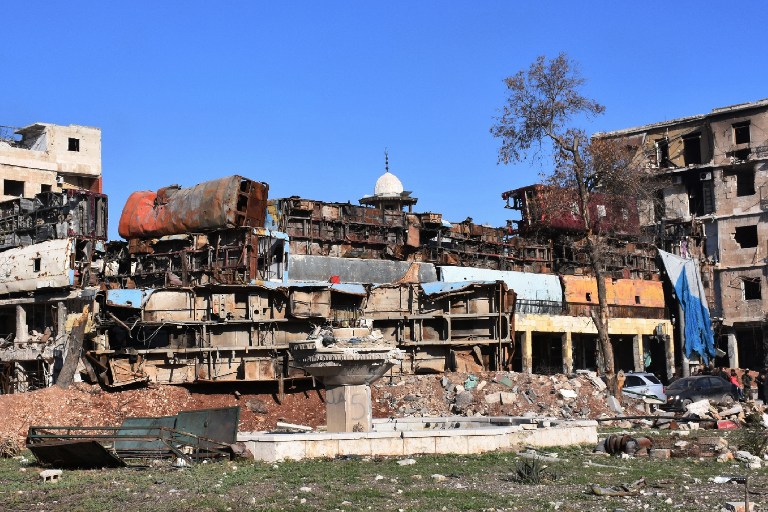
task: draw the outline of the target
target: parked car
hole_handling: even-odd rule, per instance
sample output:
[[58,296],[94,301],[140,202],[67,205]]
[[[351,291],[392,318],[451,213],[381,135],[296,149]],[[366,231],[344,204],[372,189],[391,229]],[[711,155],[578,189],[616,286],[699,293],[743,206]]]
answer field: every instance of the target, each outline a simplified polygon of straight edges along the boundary
[[707,399],[717,404],[731,405],[738,400],[738,390],[735,385],[716,375],[701,375],[681,378],[673,382],[666,388],[667,402],[659,408],[670,411],[679,411],[684,410],[686,405],[699,400]]
[[663,385],[653,373],[641,372],[629,372],[625,374],[625,381],[622,390],[622,395],[634,398],[654,398],[664,402],[668,401],[665,393],[665,389]]

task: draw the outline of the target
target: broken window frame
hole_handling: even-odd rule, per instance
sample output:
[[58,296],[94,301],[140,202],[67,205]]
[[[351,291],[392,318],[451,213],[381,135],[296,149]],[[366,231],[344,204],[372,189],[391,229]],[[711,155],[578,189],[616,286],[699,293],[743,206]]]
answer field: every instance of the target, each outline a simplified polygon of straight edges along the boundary
[[683,145],[683,149],[684,163],[686,166],[691,165],[699,165],[703,163],[701,142],[702,136],[702,132],[693,132],[682,137]]
[[751,141],[751,137],[750,128],[751,122],[748,120],[732,124],[733,135],[734,145],[749,144]]
[[746,171],[741,171],[736,173],[736,187],[737,191],[736,193],[737,197],[742,197],[754,195],[756,193],[755,180],[755,174],[754,170],[748,170]]
[[752,300],[762,300],[762,285],[760,277],[742,277],[742,286],[743,300],[747,301]]
[[67,147],[69,152],[80,152],[80,138],[70,137],[68,139],[68,143]]
[[750,224],[752,225],[736,226],[734,229],[733,238],[740,249],[749,249],[758,247],[759,243],[759,236],[757,227],[757,224]]
[[3,187],[4,186],[3,194],[7,196],[24,197],[25,183],[24,181],[4,179]]
[[656,160],[658,168],[665,168],[670,167],[671,163],[669,157],[669,140],[665,137],[655,141],[656,153]]

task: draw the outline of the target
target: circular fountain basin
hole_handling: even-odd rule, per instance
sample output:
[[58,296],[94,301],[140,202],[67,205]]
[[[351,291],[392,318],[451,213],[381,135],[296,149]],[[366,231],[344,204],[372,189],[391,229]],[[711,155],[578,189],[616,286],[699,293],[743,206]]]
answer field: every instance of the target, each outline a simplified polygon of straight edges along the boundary
[[366,385],[375,381],[403,359],[405,353],[401,349],[358,343],[350,343],[340,342],[324,347],[320,339],[289,343],[289,349],[296,365],[302,368],[311,375],[322,380],[326,386],[343,386]]

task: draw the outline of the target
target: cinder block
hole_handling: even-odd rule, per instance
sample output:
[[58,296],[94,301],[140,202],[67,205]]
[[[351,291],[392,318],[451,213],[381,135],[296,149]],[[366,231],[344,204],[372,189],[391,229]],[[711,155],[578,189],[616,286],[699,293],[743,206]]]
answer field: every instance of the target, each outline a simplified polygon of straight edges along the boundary
[[671,449],[651,449],[649,453],[650,458],[663,459],[671,459]]

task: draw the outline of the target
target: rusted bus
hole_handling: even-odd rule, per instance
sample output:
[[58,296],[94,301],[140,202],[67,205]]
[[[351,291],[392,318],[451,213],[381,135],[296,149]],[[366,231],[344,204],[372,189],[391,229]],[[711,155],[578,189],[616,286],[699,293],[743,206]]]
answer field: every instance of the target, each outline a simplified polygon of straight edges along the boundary
[[184,188],[174,185],[160,189],[156,192],[150,191],[135,192],[129,196],[120,218],[118,230],[120,235],[126,239],[159,237],[184,233],[196,233],[244,226],[264,227],[268,190],[268,184],[250,180],[241,176],[230,176]]
[[99,295],[99,332],[87,355],[96,367],[95,372],[109,386],[119,386],[144,380],[169,383],[189,383],[205,380],[270,380],[298,375],[290,367],[287,352],[289,342],[305,339],[317,325],[329,325],[339,337],[374,336],[383,343],[410,349],[410,365],[402,369],[407,372],[434,370],[442,356],[442,369],[449,368],[452,354],[463,351],[470,357],[479,357],[481,367],[498,367],[509,352],[514,334],[513,322],[514,296],[502,283],[461,283],[452,287],[440,282],[431,289],[421,284],[385,285],[381,286],[308,282],[287,284],[263,283],[257,285],[180,288],[106,290]]
[[[650,244],[635,242],[626,242],[607,240],[601,248],[601,257],[600,266],[607,278],[649,280],[658,279],[659,269],[656,260],[656,248]],[[575,240],[569,237],[560,238],[558,243],[559,249],[555,258],[555,270],[564,273],[571,273],[574,268],[590,269],[591,265],[586,245],[584,240]]]
[[75,237],[94,240],[107,240],[107,195],[84,190],[72,189],[59,192],[40,192],[32,198],[17,198],[0,202],[0,250],[39,243],[51,240]]
[[74,238],[55,239],[27,246],[14,248],[0,253],[0,267],[6,270],[0,276],[0,294],[7,295],[58,289],[71,289],[99,285],[101,278],[101,269],[103,268],[104,242]]
[[173,286],[200,286],[214,284],[245,284],[259,280],[271,280],[282,281],[285,277],[288,264],[288,243],[286,235],[261,228],[234,228],[206,233],[194,233],[144,240],[132,239],[129,244],[134,269],[130,276],[123,276],[132,280],[135,286],[144,287]]
[[[503,192],[502,197],[507,203],[509,208],[521,211],[517,232],[525,236],[542,230],[546,231],[571,233],[585,231],[584,219],[579,210],[577,193],[576,189],[554,187],[538,184]],[[628,236],[638,236],[640,232],[639,213],[635,199],[616,195],[592,192],[588,206],[592,230],[599,232],[618,234]]]

